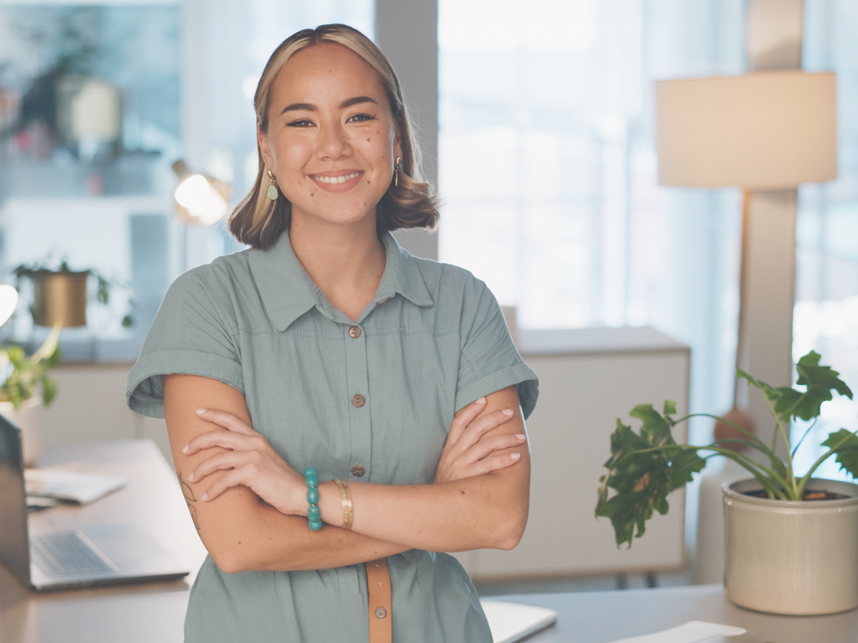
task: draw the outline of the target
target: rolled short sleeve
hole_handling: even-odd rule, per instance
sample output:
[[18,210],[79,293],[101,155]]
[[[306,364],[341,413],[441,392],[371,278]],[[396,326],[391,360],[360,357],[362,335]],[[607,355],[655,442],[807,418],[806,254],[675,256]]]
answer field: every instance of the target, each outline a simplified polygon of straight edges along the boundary
[[500,308],[495,298],[483,282],[475,279],[466,289],[463,308],[461,356],[456,401],[456,411],[483,396],[513,385],[517,387],[524,418],[528,418],[535,406],[538,395],[538,378],[534,371],[524,363],[511,338]]
[[127,380],[126,395],[129,408],[137,413],[152,417],[164,417],[163,397],[164,389],[164,374],[188,374],[208,377],[219,380],[244,392],[243,374],[235,342],[236,324],[232,319],[230,298],[216,280],[206,278],[208,266],[181,275],[169,288],[145,341],[137,362],[131,370]]

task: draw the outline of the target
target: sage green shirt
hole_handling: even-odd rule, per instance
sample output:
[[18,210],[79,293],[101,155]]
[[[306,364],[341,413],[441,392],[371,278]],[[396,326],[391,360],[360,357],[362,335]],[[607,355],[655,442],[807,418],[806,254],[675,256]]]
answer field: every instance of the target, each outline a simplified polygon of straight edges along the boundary
[[[211,377],[235,387],[245,395],[254,426],[298,472],[313,465],[321,478],[399,485],[432,483],[454,413],[480,396],[517,384],[525,418],[531,413],[537,398],[537,378],[515,350],[495,299],[485,285],[461,268],[412,257],[388,234],[383,236],[387,265],[375,297],[355,323],[330,304],[296,259],[287,233],[271,249],[239,251],[181,275],[169,289],[128,380],[127,396],[130,409],[148,416],[163,417],[163,374],[180,373]],[[363,564],[315,571],[224,573],[207,557],[191,592],[185,627],[186,642],[368,642],[367,588]],[[390,558],[394,641],[402,643],[488,643],[492,639],[471,581],[453,556],[412,549]]]

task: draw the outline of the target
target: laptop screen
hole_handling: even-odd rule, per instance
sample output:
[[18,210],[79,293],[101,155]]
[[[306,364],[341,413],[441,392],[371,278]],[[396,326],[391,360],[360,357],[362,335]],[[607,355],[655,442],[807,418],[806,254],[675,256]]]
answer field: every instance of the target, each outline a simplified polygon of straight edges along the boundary
[[0,557],[24,583],[30,584],[30,565],[26,505],[20,430],[0,414],[0,517]]

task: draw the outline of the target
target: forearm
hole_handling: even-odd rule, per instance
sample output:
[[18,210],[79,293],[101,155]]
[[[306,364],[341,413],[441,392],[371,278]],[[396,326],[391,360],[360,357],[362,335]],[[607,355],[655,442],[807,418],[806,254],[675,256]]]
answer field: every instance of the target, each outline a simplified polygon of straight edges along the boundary
[[[442,484],[393,486],[357,483],[348,483],[355,511],[352,531],[370,538],[397,543],[408,548],[453,552],[484,548],[511,549],[517,545],[523,533],[528,513],[528,490],[526,486],[516,488],[499,479],[501,474],[491,474]],[[320,509],[324,523],[338,526],[342,524],[343,510],[338,490],[332,482],[320,484]],[[525,464],[519,462],[514,469]]]
[[[200,522],[200,535],[210,554],[221,569],[228,572],[249,571],[295,571],[321,569],[357,564],[406,551],[409,547],[395,544],[330,525],[315,533],[309,529],[306,518],[285,515],[258,500],[254,505],[246,505],[234,514],[233,528]],[[230,502],[229,492],[215,502]]]

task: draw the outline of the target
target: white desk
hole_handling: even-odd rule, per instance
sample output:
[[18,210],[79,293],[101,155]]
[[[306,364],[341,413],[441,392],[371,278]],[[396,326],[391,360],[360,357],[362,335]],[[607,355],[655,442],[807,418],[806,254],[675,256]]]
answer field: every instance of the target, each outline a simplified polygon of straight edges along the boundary
[[[779,616],[757,613],[735,606],[724,598],[722,586],[701,585],[686,587],[597,592],[519,595],[492,598],[546,607],[556,610],[559,615],[556,625],[529,639],[526,643],[603,643],[660,631],[694,620],[734,625],[747,629],[749,633],[768,643],[858,643],[858,610],[827,616]],[[717,640],[729,643],[731,638]]]

